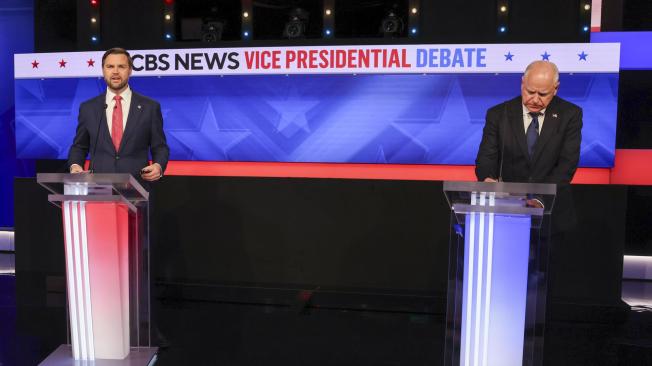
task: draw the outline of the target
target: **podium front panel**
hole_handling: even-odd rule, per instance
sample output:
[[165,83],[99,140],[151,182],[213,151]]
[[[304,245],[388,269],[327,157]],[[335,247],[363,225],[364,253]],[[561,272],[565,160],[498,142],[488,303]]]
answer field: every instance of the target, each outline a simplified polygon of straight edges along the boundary
[[51,192],[49,201],[61,204],[64,232],[68,308],[70,327],[71,358],[76,361],[99,361],[104,360],[127,361],[132,350],[151,347],[150,312],[148,209],[148,193],[129,174],[38,174],[37,181]]
[[[543,333],[545,322],[545,307],[548,227],[550,211],[542,207],[528,207],[529,197],[546,197],[542,194],[536,195],[527,194],[527,187],[518,187],[523,189],[515,193],[489,191],[447,192],[451,206],[451,222],[445,365],[494,365],[498,366],[525,365],[540,365],[542,361]],[[484,184],[478,187],[471,184],[470,189],[476,188],[491,189]],[[554,197],[547,196],[545,202],[554,202]],[[547,187],[543,187],[544,192],[554,191]]]

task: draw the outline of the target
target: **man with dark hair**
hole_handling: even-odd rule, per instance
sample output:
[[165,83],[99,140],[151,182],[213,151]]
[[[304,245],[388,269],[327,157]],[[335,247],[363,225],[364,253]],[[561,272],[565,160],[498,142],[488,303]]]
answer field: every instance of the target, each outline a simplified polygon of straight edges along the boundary
[[[124,48],[112,48],[105,52],[102,58],[102,70],[107,89],[105,93],[84,102],[80,105],[76,135],[68,155],[68,165],[71,173],[80,173],[85,172],[82,167],[90,151],[90,170],[97,173],[129,173],[140,180],[149,181],[156,181],[162,176],[168,162],[169,150],[163,128],[161,109],[158,102],[132,91],[128,84],[133,68],[131,57]],[[151,153],[153,163],[149,164],[148,154]]]

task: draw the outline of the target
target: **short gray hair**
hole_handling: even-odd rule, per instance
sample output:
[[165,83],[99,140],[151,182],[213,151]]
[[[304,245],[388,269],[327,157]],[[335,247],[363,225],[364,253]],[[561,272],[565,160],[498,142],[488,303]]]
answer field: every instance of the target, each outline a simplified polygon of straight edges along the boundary
[[559,71],[557,66],[553,62],[547,61],[538,60],[532,62],[527,66],[523,75],[523,77],[527,77],[527,75],[531,68],[532,68],[537,65],[548,65],[552,68],[553,72],[553,79],[555,84],[559,82]]

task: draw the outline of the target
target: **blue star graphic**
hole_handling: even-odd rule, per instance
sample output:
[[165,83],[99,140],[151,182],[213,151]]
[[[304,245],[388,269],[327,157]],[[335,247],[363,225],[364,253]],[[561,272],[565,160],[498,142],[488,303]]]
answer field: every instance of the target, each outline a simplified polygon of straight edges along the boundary
[[277,125],[275,126],[276,130],[288,138],[290,138],[296,133],[302,130],[307,133],[311,132],[308,119],[306,115],[311,109],[320,103],[320,101],[307,98],[301,95],[296,87],[291,87],[286,96],[279,100],[272,100],[267,102],[279,113],[279,119]]
[[513,61],[514,54],[513,56],[509,50],[508,53],[504,55],[505,57],[505,61]]
[[174,137],[191,152],[191,160],[229,160],[229,151],[246,138],[251,135],[251,131],[247,129],[223,129],[219,125],[211,103],[207,101],[200,124],[197,129],[196,127],[185,129],[171,130],[170,133]]
[[540,55],[542,56],[542,60],[549,61],[549,59],[551,56],[551,54],[548,54],[546,50],[544,53],[545,54]]
[[583,61],[581,60],[587,61],[587,58],[588,54],[583,51],[579,54],[578,53],[579,59],[578,61]]

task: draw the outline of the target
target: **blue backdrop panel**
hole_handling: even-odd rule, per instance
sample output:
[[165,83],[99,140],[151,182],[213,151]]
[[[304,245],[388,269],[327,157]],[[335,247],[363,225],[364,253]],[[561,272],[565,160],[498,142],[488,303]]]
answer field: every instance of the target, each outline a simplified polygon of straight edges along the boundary
[[[172,160],[363,163],[450,164],[473,165],[478,148],[487,108],[519,94],[521,74],[440,74],[436,75],[313,75],[139,77],[130,79],[132,88],[161,102]],[[102,79],[16,79],[17,154],[24,158],[65,158],[74,135],[79,104],[105,90]],[[563,74],[559,95],[585,108],[581,167],[609,167],[613,165],[615,141],[618,74]]]
[[[33,0],[2,0],[0,4],[0,137],[0,227],[13,227],[14,223],[13,212],[13,182],[14,176],[34,176],[34,161],[16,160],[15,129],[14,118],[15,114],[14,105],[14,66],[13,53],[33,52],[33,31],[34,25]],[[8,360],[3,359],[2,355],[3,345],[0,341],[0,365],[4,362],[11,364]]]

